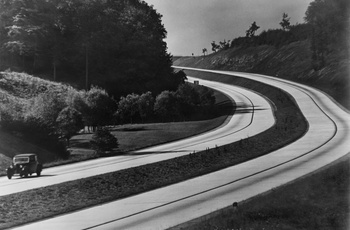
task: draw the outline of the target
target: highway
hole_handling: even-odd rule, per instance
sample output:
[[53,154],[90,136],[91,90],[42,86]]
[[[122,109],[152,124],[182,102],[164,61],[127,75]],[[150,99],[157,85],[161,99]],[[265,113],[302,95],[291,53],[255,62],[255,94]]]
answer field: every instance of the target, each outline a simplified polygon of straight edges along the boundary
[[[10,181],[5,177],[0,177],[0,196],[23,191],[88,177],[120,170],[145,164],[161,161],[199,151],[233,142],[249,136],[255,135],[271,127],[275,122],[270,102],[264,97],[248,90],[241,88],[220,83],[200,80],[200,84],[222,91],[238,104],[239,106],[234,116],[229,116],[226,122],[220,127],[214,130],[187,139],[145,149],[126,155],[103,158],[83,162],[44,169],[41,177],[30,177],[25,179],[13,177]],[[196,79],[189,78],[190,82]],[[165,152],[168,154],[156,154]],[[241,114],[240,110],[245,110]]]
[[[243,77],[275,86],[282,89],[293,96],[309,124],[308,131],[304,136],[293,143],[271,153],[235,166],[173,185],[106,204],[24,226],[18,229],[148,229],[165,229],[204,215],[222,208],[229,206],[234,202],[239,202],[289,182],[314,171],[332,162],[349,153],[350,125],[350,114],[329,97],[316,89],[295,83],[262,75],[221,71],[207,71]],[[238,138],[248,137],[244,130],[260,128],[254,124],[255,119],[259,124],[264,123],[267,117],[261,117],[257,114],[272,110],[267,101],[264,106],[260,100],[257,104],[252,98],[254,96],[243,93],[252,101],[255,106],[263,106],[264,109],[254,111],[252,124],[248,125],[248,117],[242,119],[239,123],[245,119],[246,127],[238,127],[236,134],[243,135]],[[146,152],[164,151],[159,146],[154,149],[143,150]],[[188,142],[185,149],[193,151],[192,142]],[[240,119],[233,116],[231,120]],[[226,85],[222,87],[230,87]]]

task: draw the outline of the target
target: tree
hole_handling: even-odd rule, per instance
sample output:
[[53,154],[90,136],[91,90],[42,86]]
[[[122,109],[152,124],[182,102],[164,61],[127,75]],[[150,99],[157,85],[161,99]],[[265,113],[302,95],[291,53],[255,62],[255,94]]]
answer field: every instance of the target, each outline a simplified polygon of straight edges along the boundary
[[200,105],[203,106],[211,106],[215,104],[216,99],[214,95],[214,91],[213,90],[203,86],[199,86],[197,89],[199,96]]
[[188,83],[184,83],[179,86],[176,92],[176,96],[182,101],[186,104],[193,106],[199,105],[200,103],[199,95],[197,91],[193,86]]
[[164,119],[168,119],[175,120],[179,115],[179,111],[177,98],[174,92],[166,91],[164,91],[156,97],[155,105],[154,106],[154,110],[157,115]]
[[213,52],[217,52],[219,50],[220,46],[221,45],[216,44],[216,43],[214,40],[211,44],[212,46],[212,50]]
[[25,117],[34,117],[37,119],[41,119],[44,124],[51,127],[55,127],[56,121],[57,118],[59,113],[66,107],[66,104],[65,99],[62,93],[58,90],[52,89],[48,89],[48,90],[40,94],[34,98],[33,98],[30,106],[28,110],[25,115]]
[[108,129],[103,127],[99,127],[93,135],[91,140],[90,143],[93,149],[97,151],[97,153],[101,154],[107,151],[111,151],[119,146],[118,139],[113,135],[112,135]]
[[254,21],[246,32],[246,37],[249,37],[250,38],[255,36],[255,32],[261,27],[257,26],[256,22]]
[[283,12],[282,21],[278,24],[280,24],[283,30],[286,31],[290,29],[290,17],[288,17],[288,14],[284,13]]
[[148,116],[149,118],[152,114],[154,109],[154,104],[155,100],[151,92],[148,91],[140,96],[137,102],[138,106],[138,111],[140,116],[143,122]]
[[117,105],[114,100],[110,97],[106,91],[98,87],[93,86],[86,94],[86,102],[87,106],[86,111],[82,112],[84,116],[85,121],[85,125],[92,126],[94,130],[96,127],[111,124],[113,119],[113,115],[117,109]]
[[175,93],[176,96],[178,101],[177,103],[181,114],[183,116],[186,118],[190,116],[193,111],[195,107],[199,106],[200,102],[199,94],[197,90],[191,85],[189,83],[185,83],[181,85],[180,85]]
[[68,147],[70,144],[70,138],[80,130],[81,130],[84,126],[82,119],[81,113],[71,107],[65,107],[59,114],[56,120],[57,128],[60,135],[66,139]]
[[218,49],[222,50],[225,50],[229,48],[230,46],[230,40],[226,41],[224,38],[224,41],[220,41],[219,44],[220,42],[220,48]]
[[123,120],[128,119],[126,118],[130,119],[130,123],[134,122],[133,121],[133,118],[137,113],[139,110],[139,100],[140,96],[136,94],[132,93],[134,94],[130,94],[125,97],[121,97],[120,100],[118,104],[118,110],[117,112],[118,114],[121,118]]
[[208,49],[204,48],[202,50],[203,55],[205,56],[207,52],[207,50]]
[[350,32],[348,27],[350,4],[348,0],[316,0],[311,2],[305,14],[305,21],[312,27],[311,40],[311,47],[314,69],[318,70],[324,66],[326,62],[326,56],[331,50],[335,50],[342,52],[345,50],[349,50],[348,36]]
[[185,72],[182,70],[179,71],[174,73],[174,78],[175,78],[177,82],[177,86],[178,86],[185,82],[186,79],[187,81],[187,76]]
[[97,85],[106,89],[112,96],[119,97],[134,92],[139,94],[146,91],[150,91],[156,94],[166,89],[171,90],[176,90],[177,86],[183,82],[174,72],[172,68],[172,57],[167,51],[167,46],[165,40],[167,33],[161,21],[161,15],[144,1],[134,0],[117,1],[77,0],[73,1],[69,0],[32,0],[28,1],[20,0],[2,0],[0,4],[0,58],[7,61],[1,63],[1,68],[15,68],[35,74],[52,75],[55,80],[58,74],[62,75],[61,80],[80,84],[81,88],[89,89],[91,85]]

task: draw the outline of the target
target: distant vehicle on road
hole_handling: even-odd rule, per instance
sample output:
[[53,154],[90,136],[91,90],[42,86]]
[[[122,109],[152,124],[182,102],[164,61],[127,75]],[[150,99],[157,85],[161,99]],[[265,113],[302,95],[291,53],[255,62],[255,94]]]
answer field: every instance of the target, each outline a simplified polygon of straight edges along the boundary
[[28,177],[28,175],[33,175],[31,174],[36,173],[38,177],[39,176],[41,175],[42,168],[42,164],[38,162],[38,159],[36,154],[32,153],[27,153],[25,154],[19,154],[15,156],[14,155],[13,161],[10,167],[7,168],[7,176],[10,180],[11,179],[13,175],[17,174],[21,177]]

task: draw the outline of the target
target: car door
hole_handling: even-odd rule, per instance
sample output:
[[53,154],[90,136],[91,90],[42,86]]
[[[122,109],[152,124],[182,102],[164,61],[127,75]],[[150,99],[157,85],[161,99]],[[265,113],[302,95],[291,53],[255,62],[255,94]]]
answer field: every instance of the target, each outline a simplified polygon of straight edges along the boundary
[[29,158],[29,173],[34,173],[36,172],[37,164],[36,156],[35,155],[31,155]]

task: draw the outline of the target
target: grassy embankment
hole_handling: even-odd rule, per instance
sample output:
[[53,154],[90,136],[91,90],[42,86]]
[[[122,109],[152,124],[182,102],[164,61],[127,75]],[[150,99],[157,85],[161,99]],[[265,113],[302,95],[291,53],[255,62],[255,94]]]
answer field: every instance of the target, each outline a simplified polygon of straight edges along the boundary
[[[303,135],[307,126],[301,112],[289,95],[273,87],[240,78],[230,77],[230,83],[246,87],[265,95],[273,102],[277,109],[275,113],[276,119],[276,125],[265,132],[241,141],[220,147],[161,162],[146,165],[97,176],[64,183],[10,195],[0,197],[1,208],[7,212],[0,212],[0,219],[5,221],[0,224],[0,228],[13,226],[61,214],[96,205],[162,187],[227,167],[231,166],[262,155],[281,147],[293,141]],[[226,78],[218,75],[217,79]],[[27,203],[23,208],[22,203]]]
[[337,101],[345,107],[350,109],[350,69],[349,60],[343,57],[340,52],[333,52],[327,56],[327,65],[318,70],[313,70],[312,59],[312,54],[310,48],[310,41],[306,40],[291,43],[280,47],[266,45],[247,47],[232,48],[227,50],[221,51],[204,56],[192,57],[175,57],[173,65],[179,66],[218,70],[223,70],[238,71],[262,74],[290,80],[318,88],[330,95]]

